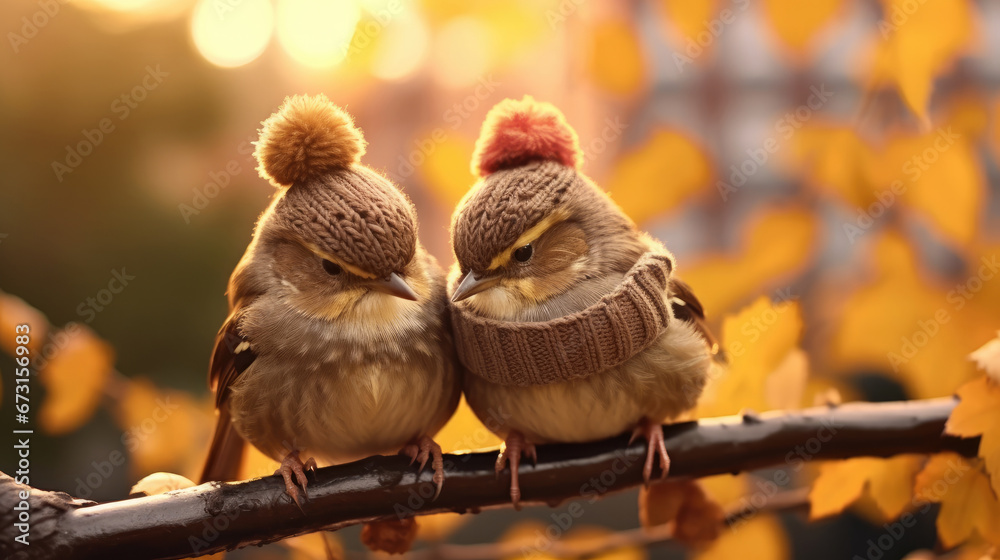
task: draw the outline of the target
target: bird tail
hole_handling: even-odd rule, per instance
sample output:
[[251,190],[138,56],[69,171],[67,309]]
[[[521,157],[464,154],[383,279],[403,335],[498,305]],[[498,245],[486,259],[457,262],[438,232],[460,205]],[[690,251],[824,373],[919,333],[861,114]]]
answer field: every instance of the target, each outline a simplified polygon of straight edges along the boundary
[[223,404],[219,410],[216,427],[202,473],[200,483],[212,481],[230,481],[237,480],[245,446],[245,442],[232,425],[228,404]]

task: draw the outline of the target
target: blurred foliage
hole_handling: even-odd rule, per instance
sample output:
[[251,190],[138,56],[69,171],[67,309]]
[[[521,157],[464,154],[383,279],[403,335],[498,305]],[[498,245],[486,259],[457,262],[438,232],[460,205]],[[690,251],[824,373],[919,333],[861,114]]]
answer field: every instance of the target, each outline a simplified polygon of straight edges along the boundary
[[[909,398],[961,396],[947,430],[964,437],[983,436],[979,458],[905,456],[786,466],[789,488],[809,488],[812,518],[855,515],[878,527],[936,511],[937,539],[958,558],[993,557],[1000,542],[1000,338],[998,163],[1000,159],[1000,70],[994,50],[1000,15],[993,3],[968,0],[645,0],[636,2],[399,0],[81,0],[68,5],[20,0],[0,7],[9,46],[0,56],[0,163],[5,168],[0,212],[0,351],[13,353],[13,325],[30,323],[38,382],[31,397],[45,461],[32,476],[33,485],[120,499],[136,480],[155,493],[197,475],[213,425],[212,402],[203,379],[213,336],[225,313],[224,286],[272,189],[256,176],[250,152],[257,124],[290,93],[323,91],[353,112],[370,143],[366,161],[399,183],[419,208],[422,240],[445,266],[451,262],[447,226],[452,208],[474,181],[468,164],[482,117],[500,99],[528,94],[557,104],[580,133],[588,173],[638,222],[679,255],[679,273],[699,294],[730,362],[716,370],[694,417],[707,417],[886,397],[862,380],[887,379]],[[748,521],[727,527],[716,542],[666,553],[701,558],[835,557],[836,532],[822,533],[809,555],[786,532],[787,519],[756,509]],[[420,538],[431,546],[469,537],[536,546],[540,520],[515,521],[508,527],[447,513],[422,519]],[[446,452],[488,448],[500,444],[464,404],[437,437]],[[344,556],[339,535],[313,534],[238,555],[247,558]],[[766,472],[700,480],[712,502],[729,507],[759,495]],[[680,523],[679,511],[717,511],[660,489],[644,496],[655,524]],[[128,466],[94,487],[90,467],[115,456],[124,450]],[[582,545],[608,538],[610,529],[579,525],[559,540]],[[246,478],[272,473],[276,463],[250,449],[242,467]],[[661,550],[626,545],[601,558],[644,558]],[[596,507],[587,511],[587,525],[632,518]],[[10,410],[11,369],[2,361],[2,412]],[[168,73],[156,88],[142,84],[150,66]],[[110,290],[116,274],[134,278],[121,291]],[[115,130],[93,138],[106,117]]]

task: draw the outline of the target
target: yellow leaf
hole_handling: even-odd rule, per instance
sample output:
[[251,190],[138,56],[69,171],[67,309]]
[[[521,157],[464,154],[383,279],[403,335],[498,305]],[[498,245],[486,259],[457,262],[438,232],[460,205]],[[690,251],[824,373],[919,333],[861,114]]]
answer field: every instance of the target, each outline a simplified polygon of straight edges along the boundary
[[790,351],[785,358],[766,379],[764,388],[765,398],[768,408],[785,410],[800,408],[803,404],[803,397],[808,379],[808,355],[802,350],[797,348]]
[[[781,288],[775,296],[780,299],[789,297],[788,284],[792,277],[806,265],[813,250],[818,229],[815,215],[805,210],[794,208],[777,208],[764,211],[749,222],[739,236],[743,245],[730,253],[711,255],[691,264],[685,263],[678,271],[680,277],[689,283],[703,304],[710,317],[727,311],[768,289]],[[739,278],[738,283],[730,280],[734,278]]]
[[919,117],[926,119],[929,99],[935,77],[946,70],[957,57],[967,51],[975,32],[972,3],[967,1],[943,0],[927,0],[914,5],[911,0],[882,0],[884,20],[879,23],[880,40],[879,53],[876,57],[875,71],[877,75],[888,77],[896,83],[905,101]]
[[979,368],[985,371],[986,375],[994,381],[1000,384],[1000,336],[990,340],[977,350],[970,354],[969,358],[974,361]]
[[129,495],[143,494],[149,496],[161,494],[172,491],[193,487],[195,483],[189,479],[181,475],[167,472],[155,472],[144,477],[134,484],[130,490]]
[[29,329],[28,335],[29,339],[27,346],[30,352],[32,366],[37,365],[38,355],[46,336],[48,329],[48,321],[42,313],[29,305],[23,299],[4,293],[0,291],[0,333],[5,333],[0,339],[0,349],[11,355],[14,355],[16,345],[15,334],[17,325],[28,325]]
[[[706,51],[710,50],[716,39],[717,34],[713,34],[709,22],[715,19],[720,6],[719,0],[660,0],[660,5],[663,17],[666,23],[677,31],[681,35],[675,45],[678,55],[689,58],[694,61],[699,61]],[[733,21],[735,16],[729,15],[726,19]],[[727,25],[719,19],[720,25]]]
[[951,548],[971,538],[977,534],[994,544],[1000,544],[1000,504],[990,487],[990,482],[977,463],[965,459],[954,453],[942,453],[932,457],[917,477],[914,492],[923,503],[932,502],[941,503],[937,521],[938,536],[946,548]]
[[853,128],[844,126],[822,125],[803,126],[795,135],[787,158],[781,161],[791,167],[791,171],[804,177],[809,185],[821,192],[829,192],[860,208],[866,208],[875,200],[870,169],[877,160],[871,146],[859,136]]
[[71,324],[54,336],[56,340],[54,353],[39,376],[48,394],[40,409],[40,422],[42,429],[51,434],[63,434],[75,430],[89,419],[100,402],[103,391],[113,371],[114,353],[111,347],[99,338],[86,326]]
[[895,519],[913,504],[913,480],[922,463],[922,455],[899,455],[888,459],[864,457],[821,463],[819,475],[810,491],[811,519],[816,519],[840,513],[847,507],[859,499],[866,490],[887,520]]
[[1000,494],[1000,385],[990,378],[983,376],[964,385],[957,391],[960,401],[953,411],[946,425],[946,433],[968,438],[981,436],[978,454],[984,461],[991,480],[994,492]]
[[773,303],[765,297],[760,297],[752,304],[735,315],[726,317],[723,324],[722,339],[729,361],[729,369],[719,378],[711,380],[699,405],[697,412],[700,417],[711,417],[738,413],[742,409],[748,408],[759,412],[770,409],[766,394],[767,378],[776,371],[796,348],[802,328],[802,323],[797,302],[791,301]]
[[129,381],[122,399],[117,403],[116,418],[123,433],[122,440],[131,456],[131,468],[134,475],[156,470],[179,469],[193,472],[204,458],[191,452],[201,447],[191,444],[207,438],[207,432],[212,423],[212,416],[208,402],[198,403],[189,395],[183,392],[158,389],[152,382],[144,378],[136,378]]
[[399,174],[407,176],[416,168],[423,182],[445,208],[453,209],[476,181],[469,170],[474,146],[473,142],[438,128],[429,132],[414,142],[414,149],[399,166]]
[[592,80],[597,86],[613,94],[625,97],[636,93],[645,85],[645,60],[636,30],[628,22],[618,19],[607,19],[593,25],[586,33],[586,43],[587,69]]
[[487,429],[480,421],[468,405],[463,395],[456,411],[445,426],[434,436],[435,441],[440,445],[445,453],[452,453],[458,451],[465,451],[498,447],[503,441]]
[[971,138],[959,134],[951,128],[941,128],[923,135],[898,137],[890,140],[879,159],[881,175],[878,188],[885,197],[896,181],[907,207],[913,209],[935,229],[959,247],[966,245],[972,240],[978,228],[979,216],[985,200],[985,189],[976,153],[976,148]]
[[783,560],[789,558],[789,547],[784,530],[775,516],[767,514],[759,514],[743,524],[724,530],[720,538],[705,550],[698,553],[694,556],[695,560],[729,560],[735,558],[744,558],[751,554],[753,558],[760,560]]
[[804,61],[802,56],[812,46],[823,30],[841,11],[844,5],[844,0],[813,0],[806,2],[795,0],[765,0],[763,3],[764,15],[778,39],[791,50],[797,61]]
[[927,281],[925,272],[918,267],[916,253],[905,237],[893,230],[879,236],[874,248],[871,267],[875,274],[863,276],[865,284],[848,297],[837,296],[840,317],[829,356],[833,370],[846,372],[869,367],[885,372],[902,383],[912,398],[929,398],[951,395],[963,382],[975,376],[975,370],[964,356],[975,348],[973,343],[996,329],[981,310],[991,308],[988,299],[993,297],[981,282],[973,304],[963,298],[954,286],[943,287]]
[[612,197],[634,221],[641,224],[653,217],[673,209],[688,197],[702,190],[708,185],[712,175],[710,158],[702,148],[683,134],[670,130],[660,130],[653,133],[644,144],[626,154],[616,162],[609,180],[606,186]]

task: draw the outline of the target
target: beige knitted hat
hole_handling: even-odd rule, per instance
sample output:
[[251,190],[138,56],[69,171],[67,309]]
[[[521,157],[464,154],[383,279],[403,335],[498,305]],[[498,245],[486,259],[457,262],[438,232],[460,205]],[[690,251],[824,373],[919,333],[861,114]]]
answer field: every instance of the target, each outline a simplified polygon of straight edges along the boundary
[[356,128],[350,115],[321,94],[314,96],[293,96],[287,98],[280,109],[263,122],[255,152],[259,173],[279,189],[279,200],[274,204],[272,219],[322,251],[334,255],[347,264],[375,277],[383,277],[402,270],[414,255],[416,244],[416,213],[409,199],[385,177],[360,163],[366,143],[360,130]]

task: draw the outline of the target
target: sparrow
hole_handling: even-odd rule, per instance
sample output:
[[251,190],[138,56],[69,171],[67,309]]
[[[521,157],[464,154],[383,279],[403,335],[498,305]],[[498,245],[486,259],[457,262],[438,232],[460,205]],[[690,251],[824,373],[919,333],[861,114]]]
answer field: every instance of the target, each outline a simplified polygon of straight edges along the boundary
[[449,276],[453,327],[459,359],[464,369],[464,391],[470,408],[505,442],[495,465],[498,475],[511,463],[510,497],[516,506],[521,498],[517,472],[522,456],[536,458],[535,444],[597,440],[632,430],[633,440],[642,435],[649,442],[643,477],[648,485],[657,457],[663,478],[670,468],[660,423],[695,407],[719,347],[706,325],[704,309],[688,285],[673,274],[674,258],[660,242],[640,230],[606,193],[580,171],[582,156],[577,136],[558,109],[527,96],[520,100],[503,100],[488,113],[474,151],[472,169],[479,178],[457,207],[452,219],[451,234],[456,263]]
[[287,492],[296,504],[308,498],[306,471],[320,464],[332,464],[401,451],[420,463],[420,472],[430,458],[438,493],[444,481],[441,448],[431,439],[457,408],[461,389],[450,330],[444,272],[418,241],[415,209],[407,197],[385,177],[360,163],[366,144],[350,115],[323,96],[289,96],[278,111],[264,121],[254,153],[260,174],[277,188],[277,194],[258,220],[250,243],[228,283],[229,313],[216,338],[209,374],[218,412],[217,425],[201,478],[203,482],[235,479],[246,442],[278,462]]

